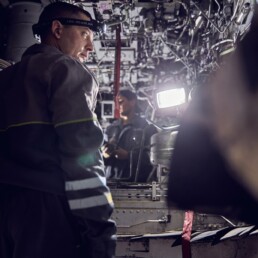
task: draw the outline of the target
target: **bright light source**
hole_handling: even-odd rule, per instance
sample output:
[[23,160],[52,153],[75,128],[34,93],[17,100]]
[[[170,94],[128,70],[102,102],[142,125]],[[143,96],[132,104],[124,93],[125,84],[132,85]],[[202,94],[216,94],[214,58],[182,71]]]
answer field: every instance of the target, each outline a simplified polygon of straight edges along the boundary
[[157,103],[159,108],[165,108],[177,106],[182,104],[185,103],[186,99],[186,95],[185,90],[184,88],[174,88],[176,89],[171,89],[162,91],[157,93]]

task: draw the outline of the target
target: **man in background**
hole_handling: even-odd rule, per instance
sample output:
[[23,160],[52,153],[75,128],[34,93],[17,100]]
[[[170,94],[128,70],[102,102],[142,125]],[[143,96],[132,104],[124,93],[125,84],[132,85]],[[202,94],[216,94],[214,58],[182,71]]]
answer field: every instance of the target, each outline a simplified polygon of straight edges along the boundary
[[63,2],[56,2],[45,7],[39,18],[38,23],[33,26],[34,33],[40,36],[42,44],[36,44],[28,48],[23,55],[21,61],[7,68],[0,72],[0,226],[0,257],[11,258],[75,258],[79,257],[98,258],[110,258],[114,255],[115,247],[115,224],[110,219],[113,208],[111,193],[106,185],[103,162],[99,149],[103,141],[103,134],[94,112],[98,87],[97,81],[90,71],[80,63],[88,59],[88,55],[93,49],[93,32],[96,28],[95,23],[88,12],[74,5]]
[[150,162],[149,152],[150,146],[150,139],[153,134],[157,132],[154,126],[149,125],[144,118],[140,117],[137,113],[139,110],[137,103],[137,97],[135,93],[129,90],[121,90],[118,95],[118,102],[120,114],[120,118],[112,123],[106,130],[107,142],[103,148],[103,155],[105,159],[106,168],[109,178],[122,180],[132,182],[146,182],[153,179],[152,172],[154,169]]

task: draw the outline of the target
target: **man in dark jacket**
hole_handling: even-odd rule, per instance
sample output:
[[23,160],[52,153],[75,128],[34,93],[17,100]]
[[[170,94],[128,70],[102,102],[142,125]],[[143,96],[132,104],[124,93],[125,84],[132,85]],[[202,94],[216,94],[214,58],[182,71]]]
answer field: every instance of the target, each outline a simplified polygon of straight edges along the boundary
[[137,114],[138,108],[136,94],[129,90],[121,90],[118,96],[118,100],[120,115],[120,119],[116,120],[106,129],[106,133],[108,140],[107,144],[104,145],[103,151],[103,155],[105,159],[106,169],[110,178],[133,182],[145,182],[151,179],[152,170],[154,169],[150,162],[149,152],[150,146],[150,139],[153,134],[157,132],[154,126],[149,125],[146,120]]
[[86,60],[89,54],[93,49],[93,32],[96,23],[88,12],[74,5],[63,2],[57,2],[47,6],[40,15],[39,22],[33,26],[34,34],[40,35],[41,43],[29,47],[24,54],[20,62],[7,68],[0,72],[0,216],[0,257],[11,258],[75,258],[79,257],[100,258],[109,258],[114,255],[115,243],[115,223],[109,219],[114,207],[109,189],[106,185],[103,162],[99,149],[103,140],[103,134],[98,122],[94,113],[98,85],[94,76],[81,62]]

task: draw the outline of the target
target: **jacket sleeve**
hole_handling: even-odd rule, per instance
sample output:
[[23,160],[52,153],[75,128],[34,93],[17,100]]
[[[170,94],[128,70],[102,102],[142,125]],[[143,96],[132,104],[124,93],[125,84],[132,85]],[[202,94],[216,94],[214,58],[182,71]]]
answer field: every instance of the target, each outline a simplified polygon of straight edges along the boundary
[[113,210],[113,203],[110,191],[106,184],[102,157],[99,150],[103,140],[103,134],[96,117],[93,112],[94,111],[97,92],[97,85],[92,75],[79,63],[71,59],[54,64],[51,72],[49,93],[50,103],[49,108],[58,137],[58,150],[60,154],[61,165],[66,177],[66,191],[70,207],[73,213],[80,222],[80,227],[86,243],[90,250],[91,256],[87,257],[98,258],[106,258],[110,257],[114,254],[115,240],[114,235],[116,231],[114,222],[109,219]]

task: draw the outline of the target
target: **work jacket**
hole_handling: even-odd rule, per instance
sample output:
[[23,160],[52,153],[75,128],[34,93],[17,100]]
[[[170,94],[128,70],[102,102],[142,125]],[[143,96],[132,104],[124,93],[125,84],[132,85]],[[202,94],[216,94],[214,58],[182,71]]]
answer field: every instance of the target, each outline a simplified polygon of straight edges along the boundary
[[109,178],[113,179],[117,179],[130,182],[147,182],[150,175],[153,169],[154,169],[150,161],[149,150],[150,152],[150,138],[156,131],[155,127],[147,123],[145,119],[137,115],[136,115],[129,124],[123,125],[122,121],[121,119],[115,120],[112,124],[108,126],[105,132],[106,137],[108,142],[110,142],[115,145],[116,149],[118,147],[123,149],[129,152],[129,158],[125,160],[118,159],[113,155],[109,158],[105,159],[106,169]]
[[[71,208],[74,214],[85,220],[89,237],[96,238],[92,240],[100,243],[99,247],[93,247],[100,252],[102,246],[107,245],[114,231],[114,223],[108,221],[113,210],[113,203],[109,189],[106,185],[103,163],[99,150],[103,140],[103,133],[94,113],[98,88],[95,78],[89,70],[78,61],[64,54],[56,48],[42,44],[36,44],[27,49],[20,62],[7,68],[0,72],[0,183],[4,183],[59,194],[66,194]],[[101,245],[102,241],[106,243]]]

